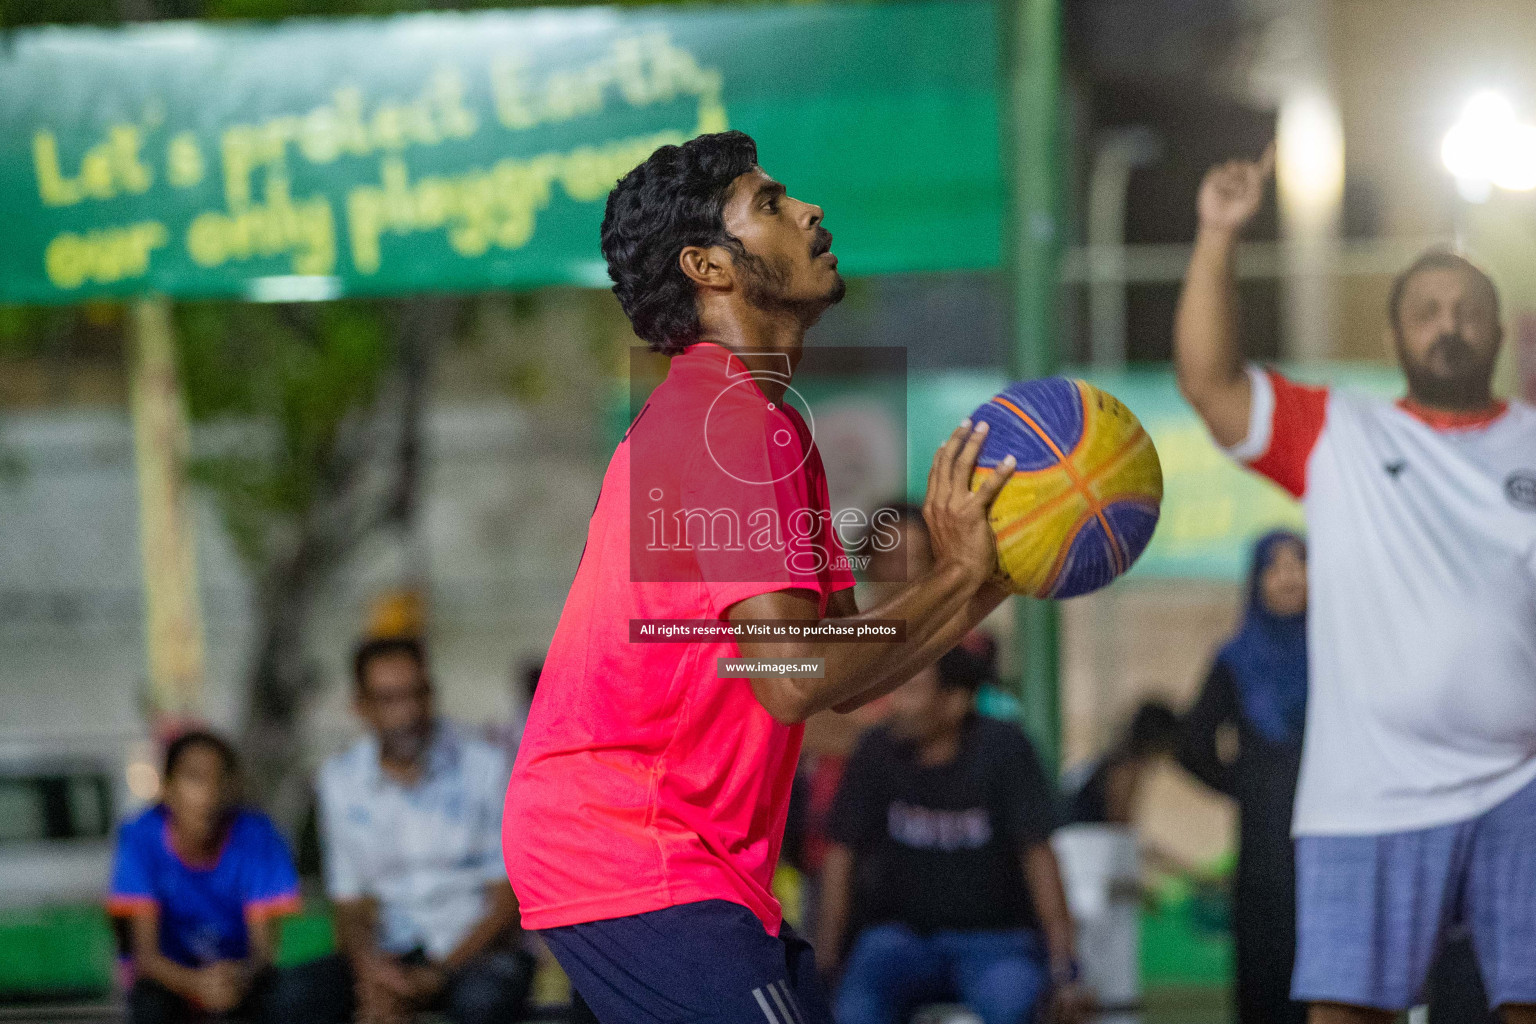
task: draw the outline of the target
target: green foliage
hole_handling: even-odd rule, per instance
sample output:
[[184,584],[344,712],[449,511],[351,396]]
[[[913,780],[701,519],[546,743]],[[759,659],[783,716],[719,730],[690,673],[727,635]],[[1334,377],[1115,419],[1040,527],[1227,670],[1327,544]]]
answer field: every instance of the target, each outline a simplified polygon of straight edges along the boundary
[[0,305],[0,360],[34,358],[46,349],[46,339],[55,334],[62,324],[73,321],[74,310],[70,308],[27,306],[12,304]]
[[259,437],[243,437],[229,449],[198,457],[191,467],[193,478],[212,491],[237,550],[252,565],[263,564],[273,530],[295,526],[325,487],[333,449],[345,419],[370,403],[394,353],[381,307],[360,300],[301,307],[285,307],[217,302],[183,303],[176,308],[181,374],[189,417],[196,423],[259,424]]
[[0,28],[40,24],[99,24],[116,22],[120,18],[118,0],[0,0]]

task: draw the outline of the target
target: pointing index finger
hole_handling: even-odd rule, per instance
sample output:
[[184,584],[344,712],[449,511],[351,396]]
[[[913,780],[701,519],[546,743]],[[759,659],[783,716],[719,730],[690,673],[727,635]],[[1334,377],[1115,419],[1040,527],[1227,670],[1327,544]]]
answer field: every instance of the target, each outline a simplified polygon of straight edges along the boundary
[[1277,146],[1275,141],[1271,140],[1257,161],[1257,168],[1261,177],[1267,179],[1275,170],[1277,158]]

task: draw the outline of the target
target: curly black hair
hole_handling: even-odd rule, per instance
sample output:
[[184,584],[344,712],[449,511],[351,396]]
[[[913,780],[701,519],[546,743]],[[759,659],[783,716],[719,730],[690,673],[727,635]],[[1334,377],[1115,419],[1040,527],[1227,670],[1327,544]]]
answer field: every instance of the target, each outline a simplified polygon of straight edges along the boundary
[[939,659],[937,664],[939,690],[963,690],[974,693],[984,685],[996,683],[998,646],[995,639],[986,634],[973,632]]
[[698,337],[700,331],[695,287],[679,267],[679,255],[684,247],[724,245],[741,255],[745,247],[724,229],[722,214],[730,183],[758,165],[755,140],[740,131],[701,135],[679,146],[669,145],[657,149],[647,160],[626,174],[609,194],[601,230],[601,245],[615,293],[636,334],[655,351],[675,355]]

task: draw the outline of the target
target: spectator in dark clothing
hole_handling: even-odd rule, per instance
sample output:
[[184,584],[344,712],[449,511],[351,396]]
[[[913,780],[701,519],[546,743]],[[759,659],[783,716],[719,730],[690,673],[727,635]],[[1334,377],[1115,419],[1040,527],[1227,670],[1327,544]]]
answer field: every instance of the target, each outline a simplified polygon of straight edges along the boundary
[[994,673],[990,645],[963,643],[894,694],[890,720],[863,736],[848,765],[831,814],[832,846],[825,861],[818,952],[834,965],[853,936],[834,1010],[840,1024],[895,1024],[906,1021],[917,1003],[958,996],[988,1024],[1017,1024],[1030,1019],[1054,984],[1069,1015],[1080,1009],[1074,931],[1049,838],[1055,818],[1052,793],[1031,744],[1015,725],[978,716],[971,708],[978,687]]
[[1130,824],[1141,784],[1156,759],[1173,752],[1179,727],[1178,716],[1161,701],[1146,701],[1138,707],[1121,738],[1099,759],[1077,769],[1067,781],[1068,820],[1074,823],[1097,823]]
[[[1294,869],[1290,824],[1300,761],[1307,684],[1305,624],[1306,589],[1304,540],[1283,530],[1266,536],[1256,544],[1248,591],[1248,611],[1239,633],[1219,654],[1197,703],[1188,715],[1178,755],[1181,763],[1204,783],[1236,799],[1240,814],[1239,857],[1233,896],[1237,1005],[1241,1024],[1302,1024],[1306,1007],[1289,999],[1295,942]],[[1426,993],[1431,1020],[1444,1024],[1493,1024],[1479,972],[1465,933],[1451,936],[1432,970]]]
[[164,764],[162,801],[120,827],[114,858],[108,910],[125,923],[133,982],[128,1001],[129,1024],[159,1024],[232,1015],[247,1020],[287,1024],[293,1010],[312,995],[305,968],[279,970],[273,967],[277,916],[299,909],[298,880],[288,848],[267,816],[237,804],[237,760],[229,744],[214,734],[194,730],[170,743]]
[[1303,1024],[1307,1008],[1289,999],[1295,948],[1295,870],[1290,828],[1301,754],[1307,690],[1305,541],[1294,533],[1279,531],[1265,536],[1255,545],[1244,620],[1237,634],[1221,649],[1194,707],[1186,717],[1178,752],[1179,762],[1204,783],[1236,800],[1240,817],[1238,857],[1233,894],[1233,929],[1236,958],[1236,1000],[1240,1024]]
[[[782,858],[801,872],[799,929],[803,934],[816,935],[820,899],[822,866],[829,848],[828,821],[845,766],[861,734],[882,719],[891,697],[882,697],[847,715],[827,710],[807,720],[802,746],[801,763],[791,798]],[[933,560],[931,537],[919,506],[895,500],[870,511],[869,527],[852,550],[870,558],[860,578],[860,607],[871,607],[932,568]]]

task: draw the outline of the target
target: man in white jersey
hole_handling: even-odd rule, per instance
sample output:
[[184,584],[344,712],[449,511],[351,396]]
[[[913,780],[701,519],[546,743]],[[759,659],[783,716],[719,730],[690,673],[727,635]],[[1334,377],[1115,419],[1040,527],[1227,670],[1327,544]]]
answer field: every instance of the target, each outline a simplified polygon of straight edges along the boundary
[[1406,378],[1407,397],[1394,403],[1296,385],[1272,371],[1244,364],[1237,338],[1233,257],[1238,234],[1260,205],[1274,161],[1273,148],[1257,162],[1230,162],[1209,172],[1198,197],[1199,229],[1176,320],[1175,359],[1181,390],[1226,452],[1303,500],[1308,522],[1310,694],[1293,830],[1297,845],[1298,945],[1292,997],[1310,1003],[1310,1024],[1384,1024],[1398,1011],[1421,1001],[1427,971],[1451,928],[1469,929],[1492,1005],[1512,1024],[1536,1021],[1536,409],[1492,398],[1491,379],[1502,336],[1497,289],[1477,267],[1448,251],[1425,254],[1396,280],[1389,301],[1389,334]]

